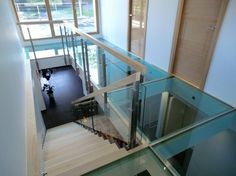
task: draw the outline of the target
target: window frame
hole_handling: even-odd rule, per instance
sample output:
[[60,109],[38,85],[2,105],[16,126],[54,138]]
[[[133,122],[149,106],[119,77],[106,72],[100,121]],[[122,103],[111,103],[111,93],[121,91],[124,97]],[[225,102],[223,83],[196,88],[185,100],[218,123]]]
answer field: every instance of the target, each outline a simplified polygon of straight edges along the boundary
[[[16,22],[19,27],[22,38],[24,41],[28,41],[31,39],[25,39],[21,25],[26,25],[45,24],[49,24],[50,29],[52,37],[48,37],[33,39],[31,40],[39,40],[56,39],[62,37],[60,36],[56,36],[53,22],[57,23],[56,21],[61,21],[59,20],[53,20],[51,11],[50,4],[49,0],[44,0],[46,8],[48,19],[49,20],[35,21],[28,21],[30,22],[24,21],[20,21],[17,11],[15,0],[11,0],[11,1],[16,18],[17,22]],[[87,33],[92,35],[94,34],[99,34],[99,16],[98,9],[99,11],[98,4],[98,0],[94,0],[95,6],[94,4],[95,10],[94,8],[95,14],[94,12],[95,19],[95,23],[96,31],[90,32]],[[76,0],[71,0],[72,6],[72,11],[73,19],[75,27],[79,28],[76,9],[75,3],[76,5]]]

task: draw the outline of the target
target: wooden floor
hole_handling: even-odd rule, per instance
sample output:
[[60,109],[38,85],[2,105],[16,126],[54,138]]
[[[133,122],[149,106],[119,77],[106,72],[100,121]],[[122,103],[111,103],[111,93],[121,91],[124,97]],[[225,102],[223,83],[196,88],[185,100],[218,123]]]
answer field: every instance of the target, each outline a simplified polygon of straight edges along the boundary
[[48,176],[77,176],[85,173],[101,166],[107,164],[128,154],[128,152],[124,149],[119,149],[115,144],[111,144],[106,140],[92,133],[81,127],[75,123],[69,123],[64,125],[49,129],[47,132],[44,147],[45,174],[46,172]]
[[47,110],[42,112],[42,113],[44,120],[45,125],[47,129],[51,128],[71,122],[72,122],[78,119],[72,114],[71,109],[71,103],[72,101],[81,97],[84,96],[83,93],[82,82],[80,78],[76,73],[72,67],[73,66],[64,66],[66,67],[53,68],[53,72],[50,79],[50,84],[53,85],[54,93],[53,92],[54,98],[55,99],[50,99],[45,91],[43,93],[44,99],[46,106]]

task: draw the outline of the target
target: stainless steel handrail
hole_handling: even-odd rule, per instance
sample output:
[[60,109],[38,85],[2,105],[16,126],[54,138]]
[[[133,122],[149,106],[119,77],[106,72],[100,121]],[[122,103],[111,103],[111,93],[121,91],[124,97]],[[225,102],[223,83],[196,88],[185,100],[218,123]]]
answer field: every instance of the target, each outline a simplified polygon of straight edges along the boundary
[[133,60],[129,57],[117,51],[111,47],[108,46],[94,37],[84,32],[83,32],[77,28],[76,27],[72,27],[66,24],[68,23],[64,22],[65,26],[69,27],[75,33],[81,36],[81,37],[90,41],[101,48],[107,51],[117,58],[125,63],[131,67],[132,67],[138,72],[142,72],[140,73],[145,74],[146,72],[146,67],[142,64],[134,60]]

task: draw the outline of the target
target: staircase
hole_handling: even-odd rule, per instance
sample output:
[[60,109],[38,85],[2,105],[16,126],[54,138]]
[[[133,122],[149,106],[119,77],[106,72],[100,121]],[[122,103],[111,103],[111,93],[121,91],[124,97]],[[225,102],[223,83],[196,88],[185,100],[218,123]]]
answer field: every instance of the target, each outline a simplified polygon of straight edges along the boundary
[[129,153],[123,148],[119,149],[115,143],[111,144],[108,140],[104,140],[104,139],[82,127],[75,123],[69,123],[64,125],[53,128],[48,130],[46,136],[44,146],[45,173],[47,173],[47,176],[78,176],[101,166],[109,163],[122,157],[126,156]]
[[116,144],[119,149],[124,148],[126,148],[126,150],[129,150],[128,145],[125,141],[123,141],[120,139],[116,137],[102,132],[103,131],[96,130],[90,127],[89,127],[78,121],[76,122],[74,123],[76,123],[82,127],[86,129],[92,133],[95,133],[93,134],[100,136],[98,137],[102,137],[104,140],[108,140],[111,144],[114,143]]

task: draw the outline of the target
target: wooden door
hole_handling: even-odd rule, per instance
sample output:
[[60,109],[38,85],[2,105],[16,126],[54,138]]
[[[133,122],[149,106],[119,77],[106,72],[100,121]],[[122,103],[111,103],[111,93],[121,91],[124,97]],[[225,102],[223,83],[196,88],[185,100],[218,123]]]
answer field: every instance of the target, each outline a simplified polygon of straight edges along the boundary
[[222,21],[227,5],[228,0],[185,0],[182,7],[182,15],[181,21],[179,24],[179,31],[177,40],[175,49],[176,48],[173,59],[172,73],[181,78],[187,81],[197,87],[202,89],[204,86],[215,45],[216,41]]
[[146,30],[146,26],[147,10],[148,0],[130,0],[130,9],[129,28],[129,33],[128,50],[138,56],[142,58],[144,57],[145,41]]

